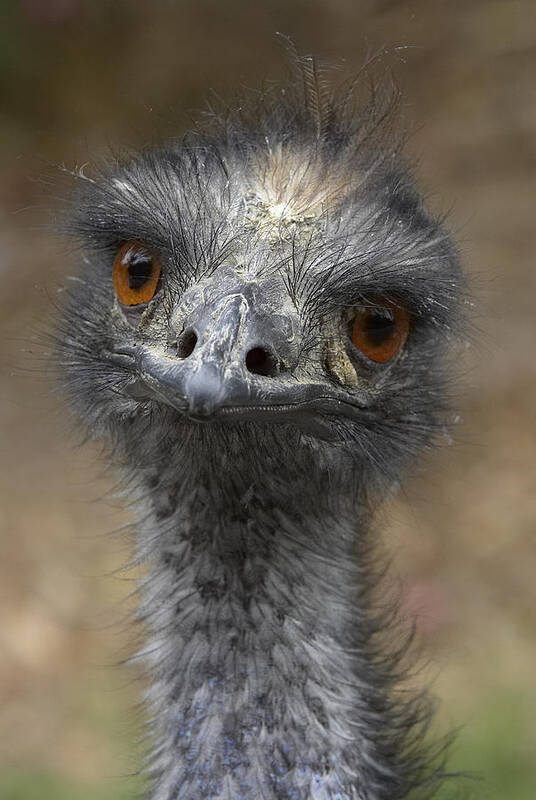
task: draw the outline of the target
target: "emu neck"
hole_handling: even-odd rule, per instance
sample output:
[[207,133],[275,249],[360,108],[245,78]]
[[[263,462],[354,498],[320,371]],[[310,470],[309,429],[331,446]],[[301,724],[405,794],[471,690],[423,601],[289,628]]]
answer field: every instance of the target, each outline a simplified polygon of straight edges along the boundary
[[[313,492],[300,472],[268,475],[257,469],[225,472],[222,463],[210,473],[194,470],[177,485],[161,479],[152,515],[140,528],[140,547],[149,552],[150,570],[145,582],[141,611],[150,631],[147,658],[154,679],[149,696],[157,745],[152,766],[154,781],[152,800],[317,800],[397,797],[397,754],[385,755],[379,742],[382,722],[383,686],[376,686],[366,651],[369,635],[366,611],[359,607],[363,565],[359,560],[366,534],[366,518],[347,480],[329,467],[316,469]],[[381,773],[385,791],[369,783]]]

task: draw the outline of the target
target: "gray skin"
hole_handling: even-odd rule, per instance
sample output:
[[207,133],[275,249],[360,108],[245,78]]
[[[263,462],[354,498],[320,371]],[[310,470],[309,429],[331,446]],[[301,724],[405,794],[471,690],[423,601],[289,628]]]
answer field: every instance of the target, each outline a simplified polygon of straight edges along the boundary
[[[137,516],[137,558],[147,564],[138,613],[148,633],[142,656],[152,685],[147,694],[152,751],[147,768],[150,800],[383,800],[432,795],[441,776],[420,736],[430,715],[426,701],[397,692],[401,656],[385,614],[374,609],[370,595],[378,580],[373,554],[375,509],[414,458],[444,429],[445,351],[459,324],[460,270],[443,226],[426,212],[405,169],[399,166],[398,148],[375,105],[356,113],[349,96],[322,97],[305,79],[270,91],[254,103],[200,128],[180,142],[109,166],[93,178],[77,175],[67,230],[81,242],[84,257],[79,279],[70,292],[58,338],[58,355],[72,404],[94,436],[107,440],[111,459],[120,467]],[[411,311],[410,335],[399,353],[384,365],[370,360],[350,341],[351,320],[360,306],[381,306],[384,297]],[[159,259],[163,270],[155,297],[142,307],[123,307],[112,289],[112,263],[122,242],[142,240]]]

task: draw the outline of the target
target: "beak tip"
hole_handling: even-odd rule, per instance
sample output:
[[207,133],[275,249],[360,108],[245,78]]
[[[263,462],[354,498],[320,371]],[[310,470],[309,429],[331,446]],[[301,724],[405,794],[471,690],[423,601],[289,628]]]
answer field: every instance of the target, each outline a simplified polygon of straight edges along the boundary
[[200,369],[193,374],[187,384],[185,393],[187,399],[189,415],[200,418],[207,418],[212,416],[221,406],[225,398],[225,391],[221,376],[212,370]]

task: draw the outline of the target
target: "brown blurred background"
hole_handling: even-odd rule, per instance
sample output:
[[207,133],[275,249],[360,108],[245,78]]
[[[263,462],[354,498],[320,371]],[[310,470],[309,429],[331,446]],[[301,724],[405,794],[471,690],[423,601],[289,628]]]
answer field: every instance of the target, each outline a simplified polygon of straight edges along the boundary
[[236,86],[282,76],[287,68],[276,30],[291,35],[301,52],[316,52],[352,71],[361,65],[367,52],[389,47],[384,66],[393,68],[404,95],[402,116],[416,126],[407,146],[433,210],[447,213],[473,286],[475,334],[467,351],[457,390],[461,418],[451,447],[441,449],[386,513],[387,543],[404,584],[404,613],[416,616],[436,694],[441,698],[439,728],[462,727],[451,757],[452,767],[481,772],[486,780],[473,786],[474,797],[517,800],[536,798],[536,557],[535,442],[536,336],[534,252],[536,248],[536,3],[532,0],[166,0],[145,1],[3,0],[0,7],[1,313],[0,640],[0,799],[5,800],[101,800],[133,796],[137,779],[124,777],[134,769],[138,721],[130,709],[140,690],[131,672],[113,667],[130,649],[121,621],[132,585],[126,575],[109,575],[127,558],[128,546],[109,534],[127,520],[93,444],[78,448],[79,432],[68,420],[47,366],[45,331],[51,327],[64,276],[76,270],[75,256],[43,228],[57,191],[48,181],[51,164],[90,164],[110,146],[136,146],[170,137],[186,127],[212,91],[227,98]]

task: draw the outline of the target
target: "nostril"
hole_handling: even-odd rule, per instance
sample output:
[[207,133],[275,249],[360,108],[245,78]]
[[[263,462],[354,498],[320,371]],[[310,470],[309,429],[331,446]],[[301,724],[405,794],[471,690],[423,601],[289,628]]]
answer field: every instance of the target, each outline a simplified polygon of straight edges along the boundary
[[193,329],[188,329],[181,334],[177,342],[177,356],[184,359],[189,357],[195,349],[198,339],[197,335]]
[[268,376],[274,376],[277,372],[277,367],[275,359],[273,355],[262,347],[254,347],[246,354],[246,367],[250,373]]

